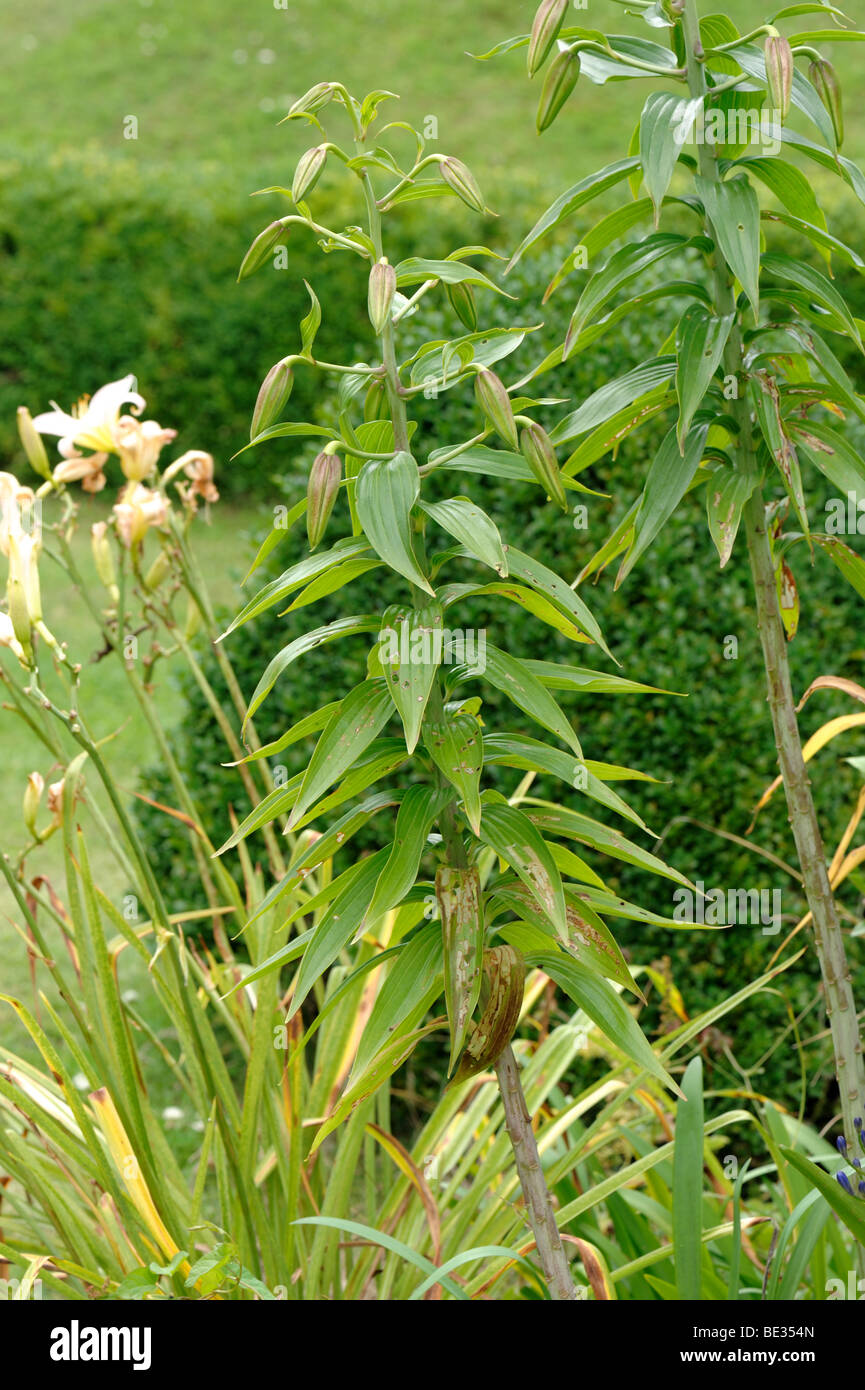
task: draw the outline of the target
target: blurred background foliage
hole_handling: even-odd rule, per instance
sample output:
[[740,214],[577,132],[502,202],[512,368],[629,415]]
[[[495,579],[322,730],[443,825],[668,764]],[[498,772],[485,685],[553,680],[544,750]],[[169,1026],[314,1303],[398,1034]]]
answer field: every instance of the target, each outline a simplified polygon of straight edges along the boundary
[[[314,137],[293,125],[274,129],[292,101],[315,79],[337,77],[359,92],[383,86],[403,95],[391,118],[439,123],[434,146],[468,161],[498,216],[482,225],[457,204],[411,206],[390,221],[388,254],[434,256],[471,241],[509,252],[557,192],[625,151],[642,103],[642,84],[615,84],[604,92],[602,121],[594,88],[581,82],[563,118],[539,141],[533,130],[536,95],[519,54],[478,66],[466,57],[531,24],[532,1],[409,7],[385,0],[357,5],[290,0],[285,10],[272,3],[68,0],[62,9],[0,0],[4,34],[0,71],[5,113],[0,158],[0,437],[7,465],[25,471],[14,428],[15,406],[43,409],[49,397],[66,406],[80,394],[133,369],[155,418],[179,428],[178,447],[206,447],[217,456],[221,493],[207,562],[229,613],[228,578],[242,576],[278,502],[300,495],[310,455],[300,442],[280,441],[230,462],[245,440],[259,382],[275,359],[294,347],[310,274],[323,306],[320,355],[340,360],[369,354],[363,270],[338,253],[322,261],[302,234],[290,240],[286,268],[234,283],[240,258],[258,229],[281,207],[278,197],[249,198],[254,189],[289,183],[296,158]],[[581,696],[570,707],[588,756],[644,769],[661,780],[632,786],[628,797],[665,842],[665,853],[680,869],[714,887],[782,887],[785,922],[794,923],[801,905],[793,883],[747,848],[702,826],[744,837],[757,796],[776,770],[743,556],[720,574],[698,501],[686,502],[623,589],[614,594],[609,573],[587,595],[628,678],[687,693],[687,698]],[[805,957],[784,988],[810,1042],[801,1055],[790,1041],[787,1004],[762,997],[757,1018],[735,1015],[726,1036],[704,1040],[714,1086],[738,1084],[730,1053],[746,1068],[760,1065],[753,1087],[797,1107],[807,1059],[810,1117],[818,1120],[830,1078],[814,960]],[[636,495],[661,427],[648,427],[582,477],[607,497],[588,497],[588,529],[576,530],[532,491],[471,478],[469,488],[506,531],[567,576],[576,574]],[[673,933],[621,923],[621,941],[639,960],[669,958],[687,1010],[697,1012],[764,969],[779,940],[747,926],[712,934]],[[791,658],[798,691],[826,670],[862,679],[863,631],[851,592],[819,561],[797,563],[803,615]],[[599,202],[507,283],[518,304],[484,298],[481,325],[514,320],[541,325],[512,360],[511,381],[561,339],[573,301],[573,279],[541,310],[540,295],[564,254],[606,209]],[[222,748],[197,690],[180,681],[168,703],[177,753],[199,791],[199,809],[216,840],[229,823]],[[307,710],[343,692],[364,671],[362,643],[313,652],[276,688],[258,720],[263,737],[274,737]],[[669,330],[676,304],[650,311],[546,379],[542,392],[578,400],[634,363]],[[813,780],[828,844],[836,842],[855,799],[858,779],[843,759],[860,751],[850,733],[824,753]],[[473,619],[518,653],[602,665],[521,613],[477,606]],[[251,690],[268,655],[310,624],[311,610],[280,618],[272,612],[232,636],[231,653],[245,689]],[[176,911],[187,907],[188,845],[172,820],[140,803],[137,811]],[[469,394],[418,402],[419,451],[464,437],[477,417]],[[856,46],[824,45],[848,93],[846,154],[862,162],[865,124],[856,100]],[[834,234],[860,248],[861,210],[845,187],[815,167]],[[337,171],[327,171],[312,199],[321,220],[337,227],[358,219]],[[405,347],[462,331],[444,298],[407,321]],[[328,421],[334,407],[320,376],[298,371],[290,416]],[[168,781],[140,736],[127,783],[170,805]],[[752,840],[789,861],[794,851],[780,798],[759,819]],[[369,605],[374,576],[316,606],[314,624]],[[609,0],[590,0],[582,23],[623,30],[638,24]],[[855,313],[865,318],[865,288],[858,272],[839,266],[835,274]],[[10,804],[17,804],[27,770],[14,755],[0,772]],[[804,711],[805,735],[845,706],[823,695]],[[300,534],[285,539],[263,579],[293,561],[303,544]],[[802,256],[802,244],[783,230],[773,234],[779,248]],[[745,30],[751,10],[738,0],[725,10]],[[829,488],[809,498],[818,527]],[[641,887],[623,872],[615,886],[638,898]],[[646,1024],[665,1027],[665,1005],[655,1004]],[[738,637],[738,659],[723,659],[727,636]],[[852,880],[844,900],[857,912],[860,886]],[[310,748],[298,745],[288,768],[301,767]],[[863,390],[862,365],[844,359]],[[669,913],[673,900],[645,904]],[[123,139],[134,116],[138,138]],[[861,22],[862,0],[847,11]]]

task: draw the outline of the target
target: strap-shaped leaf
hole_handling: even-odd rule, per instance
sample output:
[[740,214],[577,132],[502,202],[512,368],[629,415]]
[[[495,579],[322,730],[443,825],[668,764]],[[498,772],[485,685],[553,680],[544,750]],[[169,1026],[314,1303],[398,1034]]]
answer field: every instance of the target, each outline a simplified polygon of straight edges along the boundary
[[487,643],[486,654],[487,664],[485,674],[487,680],[509,698],[514,704],[538,723],[570,746],[577,755],[582,756],[581,746],[574,730],[561,708],[549,692],[531,672],[523,661]]
[[537,965],[557,983],[564,991],[589,1017],[609,1040],[642,1070],[649,1072],[675,1093],[680,1094],[677,1084],[661,1064],[631,1013],[614,989],[606,980],[590,971],[583,965],[562,953],[533,953],[527,959],[528,964]]
[[675,429],[670,430],[664,439],[650,467],[634,524],[633,540],[617,575],[616,588],[621,585],[639,558],[657,536],[687,490],[701,461],[708,427],[703,424],[694,426],[689,431],[681,454]]
[[755,316],[759,313],[760,218],[759,200],[747,176],[733,177],[721,182],[709,181],[696,175],[695,185],[716,236],[719,248],[734,274],[741,284],[754,310]]
[[655,92],[647,98],[640,119],[639,145],[644,181],[655,211],[654,226],[658,226],[661,204],[666,193],[683,144],[688,137],[693,121],[702,102],[702,97],[686,101],[671,93]]
[[366,680],[347,694],[321,734],[306,771],[288,822],[288,829],[293,828],[320,796],[352,766],[367,747],[380,733],[391,714],[391,704],[384,681]]
[[555,662],[527,659],[524,663],[527,669],[548,688],[588,694],[660,694],[669,695],[679,693],[653,687],[617,676],[584,668],[570,666]]
[[467,497],[459,496],[435,503],[421,503],[421,509],[464,546],[469,553],[504,577],[508,575],[508,566],[500,534],[495,524],[487,514]]
[[746,472],[740,465],[735,468],[720,466],[712,475],[707,484],[706,499],[709,530],[719,555],[721,569],[726,565],[730,557],[738,530],[744,505],[752,494],[759,481],[760,473],[752,466]]
[[519,769],[549,773],[563,781],[571,788],[578,788],[586,794],[646,830],[645,822],[625,801],[588,769],[582,759],[534,739],[514,734],[492,734],[483,737],[484,762],[513,767]]
[[532,806],[529,815],[534,825],[544,832],[573,839],[612,857],[670,879],[692,889],[693,885],[685,876],[625,837],[618,831],[579,813],[548,803],[541,803]]
[[542,215],[518,247],[506,269],[506,275],[531,246],[549,231],[576,213],[582,206],[619,183],[640,166],[640,160],[635,156],[613,163],[587,177],[560,195]]
[[408,452],[401,451],[388,460],[373,460],[366,463],[358,476],[355,487],[355,504],[362,527],[377,554],[393,569],[419,588],[434,596],[434,591],[420,567],[412,545],[410,514],[419,494],[420,483],[416,461]]
[[389,607],[383,615],[377,653],[390,696],[403,724],[408,753],[413,752],[417,744],[428,699],[442,655],[443,631],[443,609],[437,601],[418,609],[408,606],[397,605]]
[[780,471],[785,487],[792,502],[804,534],[809,537],[810,531],[799,463],[795,447],[786,430],[786,424],[782,416],[778,380],[768,373],[761,371],[752,375],[748,384],[748,395],[755,412],[762,436],[773,460]]
[[684,441],[693,418],[721,361],[735,315],[718,317],[708,312],[703,306],[696,304],[688,307],[679,323],[677,338],[676,388],[679,404],[679,417],[677,432],[680,452],[684,453]]
[[377,918],[401,902],[408,891],[415,883],[420,863],[432,825],[443,807],[451,799],[450,792],[445,789],[415,785],[406,791],[397,816],[390,855],[381,873],[370,908],[370,918]]
[[592,275],[578,302],[568,326],[563,353],[563,361],[569,357],[580,334],[597,312],[613,295],[640,275],[650,266],[688,244],[690,239],[682,234],[656,233],[640,241],[624,246],[613,254],[604,267]]
[[564,890],[560,874],[550,849],[536,826],[522,811],[503,802],[491,800],[484,802],[479,838],[493,849],[500,858],[510,865],[529,889],[539,906],[563,941],[568,940],[568,930]]
[[606,383],[584,400],[577,410],[565,417],[551,432],[551,440],[556,445],[569,442],[605,423],[627,407],[632,406],[653,389],[670,381],[676,368],[676,359],[670,354],[643,363],[620,377]]
[[793,285],[801,290],[815,303],[830,311],[860,348],[865,351],[858,327],[844,299],[831,282],[822,272],[802,261],[778,254],[764,254],[762,261],[763,272],[768,275]]
[[483,746],[480,725],[473,715],[466,713],[448,714],[442,722],[427,720],[423,730],[424,745],[434,763],[459,794],[467,820],[475,834],[479,833],[481,815],[480,796],[480,777],[483,759]]
[[511,576],[522,580],[536,590],[544,594],[559,609],[574,620],[611,659],[615,660],[607,645],[600,627],[588,607],[575,591],[558,575],[533,557],[509,545],[508,557]]
[[[623,985],[640,998],[642,995],[610,930],[589,904],[580,898],[575,890],[565,886],[568,928],[567,951],[590,970]],[[538,911],[525,884],[513,884],[497,890],[495,895],[505,906],[549,937],[551,933],[548,923]],[[508,923],[499,929],[504,938],[512,940],[525,955],[532,950],[549,950],[548,943],[535,939],[532,943],[527,936],[519,937],[513,932],[514,923]]]
[[244,724],[254,715],[281,675],[298,657],[320,646],[345,636],[377,631],[379,626],[379,617],[373,614],[356,616],[340,619],[304,634],[287,645],[271,660],[261,677],[251,699]]
[[308,555],[277,578],[265,585],[243,608],[226,629],[223,638],[246,622],[284,600],[294,592],[318,577],[369,551],[369,545],[366,538],[351,538],[341,539],[329,550]]
[[314,930],[297,975],[287,1016],[287,1022],[293,1017],[313,987],[364,923],[377,880],[389,851],[385,848],[361,862],[358,871],[343,891],[335,898]]
[[411,1030],[419,1023],[441,991],[443,954],[441,929],[438,921],[419,928],[401,947],[397,957],[390,967],[364,1030],[352,1070],[350,1085],[363,1074],[374,1056],[390,1041],[396,1029],[405,1028]]
[[506,293],[485,275],[474,267],[452,259],[442,260],[431,260],[419,258],[410,258],[399,263],[396,267],[397,285],[401,287],[417,284],[427,280],[438,280],[447,284],[463,283],[482,287],[500,294]]
[[484,938],[484,914],[480,879],[476,868],[441,865],[436,873],[436,896],[441,917],[444,958],[444,984],[451,1039],[449,1074],[452,1070],[464,1046],[469,1025],[480,994]]

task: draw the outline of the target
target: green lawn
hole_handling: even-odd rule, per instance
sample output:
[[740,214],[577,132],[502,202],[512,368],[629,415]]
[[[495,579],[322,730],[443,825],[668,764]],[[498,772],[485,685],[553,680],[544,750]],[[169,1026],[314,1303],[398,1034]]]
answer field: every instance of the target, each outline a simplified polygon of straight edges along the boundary
[[[510,208],[520,225],[534,218],[535,202],[522,206],[522,185],[557,189],[620,154],[639,116],[644,84],[614,83],[603,89],[581,81],[566,113],[540,141],[533,131],[540,77],[528,83],[522,51],[479,65],[467,57],[531,26],[534,1],[484,0],[472,7],[455,0],[411,7],[393,0],[321,4],[316,0],[288,0],[284,10],[272,2],[132,0],[122,6],[103,0],[67,0],[63,6],[34,6],[31,0],[1,0],[4,41],[0,55],[0,85],[8,106],[4,140],[13,147],[45,149],[88,144],[153,163],[216,162],[236,172],[239,191],[289,180],[295,159],[314,138],[302,124],[273,129],[291,101],[316,80],[337,78],[357,92],[386,87],[403,97],[396,115],[419,125],[428,115],[438,118],[438,148],[454,151],[473,165],[493,207]],[[847,154],[857,160],[865,151],[865,128],[856,94],[863,61],[858,44],[821,44],[838,68],[846,94]],[[574,17],[587,26],[664,38],[611,0],[594,0]],[[723,7],[744,33],[754,22],[754,5],[735,0]],[[786,22],[786,32],[830,26],[818,16],[803,15]],[[138,140],[123,139],[124,118],[137,117]],[[856,0],[846,9],[853,21],[865,21],[864,0]]]

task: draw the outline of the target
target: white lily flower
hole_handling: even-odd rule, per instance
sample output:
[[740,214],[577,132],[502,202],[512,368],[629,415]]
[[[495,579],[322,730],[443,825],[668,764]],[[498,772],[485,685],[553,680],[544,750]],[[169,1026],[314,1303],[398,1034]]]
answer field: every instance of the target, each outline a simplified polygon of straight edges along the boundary
[[139,414],[145,405],[144,398],[138,394],[136,377],[130,374],[97,390],[91,398],[85,397],[67,414],[53,401],[54,410],[38,415],[32,422],[38,433],[58,436],[60,440],[60,452],[64,454],[76,446],[101,451],[118,452],[114,433],[123,405],[129,403]]
[[0,647],[6,647],[10,649],[22,665],[27,665],[23,647],[15,635],[13,623],[8,613],[0,612]]

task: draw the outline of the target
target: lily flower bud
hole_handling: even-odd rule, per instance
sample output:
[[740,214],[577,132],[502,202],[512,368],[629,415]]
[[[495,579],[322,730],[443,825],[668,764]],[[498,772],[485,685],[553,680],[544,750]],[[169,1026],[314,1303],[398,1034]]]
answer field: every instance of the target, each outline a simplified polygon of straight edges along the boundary
[[786,38],[780,34],[769,34],[765,40],[764,52],[768,92],[773,108],[780,113],[781,123],[785,122],[789,111],[791,97],[794,62],[791,46]]
[[144,578],[144,587],[151,592],[155,591],[171,571],[171,561],[165,550],[160,550],[150,566]]
[[396,273],[394,267],[388,263],[387,258],[382,258],[371,268],[368,285],[368,310],[370,321],[377,336],[382,334],[389,321],[396,288]]
[[446,293],[452,307],[460,320],[470,332],[476,332],[478,325],[478,317],[476,303],[472,287],[463,281],[452,284],[445,284]]
[[448,156],[439,160],[439,166],[442,177],[447,184],[466,205],[474,211],[482,213],[486,210],[482,194],[474,177],[466,165],[456,157]]
[[500,437],[516,451],[519,447],[516,424],[509,395],[501,379],[487,367],[481,367],[476,374],[475,383],[476,397],[483,413]]
[[322,144],[307,151],[302,155],[296,167],[292,183],[291,192],[292,200],[297,204],[313,189],[323,170],[327,157],[327,144]]
[[841,91],[836,71],[831,63],[827,60],[820,58],[809,65],[808,75],[831,119],[836,141],[839,149],[843,142],[844,130]]
[[520,434],[520,449],[535,476],[550,498],[558,504],[564,512],[569,509],[554,448],[547,432],[536,422],[527,420]]
[[25,826],[32,836],[36,837],[36,820],[44,789],[44,779],[38,771],[34,771],[29,775],[24,793],[22,810]]
[[51,471],[46,451],[40,434],[35,428],[30,412],[26,407],[22,406],[17,409],[17,421],[19,436],[27,458],[35,472],[47,479],[51,477]]
[[569,0],[542,0],[533,21],[527,57],[528,74],[531,78],[545,61],[561,27],[568,8]]
[[536,120],[536,126],[539,134],[550,127],[576,85],[580,74],[580,62],[579,53],[571,48],[565,47],[560,50],[548,70],[541,93]]
[[116,579],[112,549],[107,535],[108,527],[104,520],[93,524],[91,528],[91,549],[97,574],[104,587],[110,591],[116,591]]
[[334,506],[342,475],[342,464],[338,455],[324,451],[317,455],[310,470],[307,493],[307,531],[310,549],[314,550],[322,538]]
[[254,440],[261,433],[278,420],[293,388],[293,371],[289,360],[284,358],[277,362],[269,371],[263,381],[259,391],[253,413],[250,430],[250,439]]

